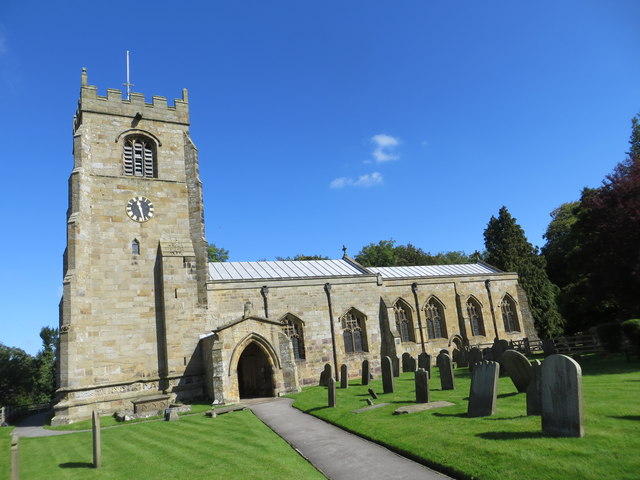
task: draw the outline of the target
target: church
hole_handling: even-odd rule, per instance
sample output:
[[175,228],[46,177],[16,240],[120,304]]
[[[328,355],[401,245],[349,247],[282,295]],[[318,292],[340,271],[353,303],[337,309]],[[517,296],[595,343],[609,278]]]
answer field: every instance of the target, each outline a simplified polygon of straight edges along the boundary
[[335,260],[295,261],[208,262],[204,222],[203,185],[199,175],[198,151],[190,135],[188,90],[170,106],[165,97],[153,96],[149,104],[143,94],[132,93],[124,100],[120,90],[110,89],[100,97],[96,86],[88,85],[87,71],[83,68],[79,101],[73,124],[73,164],[68,183],[67,244],[63,259],[63,294],[60,306],[58,384],[53,425],[67,424],[90,416],[93,409],[102,414],[164,407],[176,402],[207,399],[214,404],[231,404],[250,397],[277,396],[300,391],[304,385],[317,385],[325,363],[336,371],[345,363],[352,378],[359,378],[362,361],[368,359],[374,372],[380,372],[380,356],[427,353],[435,357],[443,348],[455,355],[467,346],[491,343],[496,338],[509,341],[537,337],[527,302],[516,273],[504,272],[484,263],[457,265],[365,268],[347,255]]

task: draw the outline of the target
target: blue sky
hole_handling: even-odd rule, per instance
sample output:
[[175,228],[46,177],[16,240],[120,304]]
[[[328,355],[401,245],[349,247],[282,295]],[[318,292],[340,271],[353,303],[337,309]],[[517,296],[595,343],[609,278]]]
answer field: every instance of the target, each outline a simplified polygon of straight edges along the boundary
[[67,201],[67,181],[72,165],[71,123],[79,92],[81,67],[88,68],[89,81],[102,94],[125,83],[125,51],[130,49],[133,90],[152,96],[180,97],[183,86],[189,89],[193,140],[199,148],[207,239],[230,250],[231,260],[257,260],[304,253],[340,258],[343,243],[352,256],[368,243],[391,238],[432,252],[482,249],[484,226],[503,204],[517,218],[533,244],[541,245],[551,211],[562,203],[577,199],[583,186],[597,186],[627,151],[631,117],[640,111],[640,28],[640,1],[345,1],[109,2],[105,4],[4,0],[0,5],[0,157],[3,167],[0,303],[0,342],[35,353],[40,346],[39,331],[43,325],[56,326],[61,287]]

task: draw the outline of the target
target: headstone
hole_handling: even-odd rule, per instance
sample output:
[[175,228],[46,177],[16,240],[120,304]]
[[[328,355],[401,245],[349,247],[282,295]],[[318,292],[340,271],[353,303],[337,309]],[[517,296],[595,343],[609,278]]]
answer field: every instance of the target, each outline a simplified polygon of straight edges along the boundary
[[418,369],[415,373],[415,381],[416,403],[429,403],[429,394],[428,373],[423,369]]
[[551,436],[564,437],[584,437],[584,427],[583,394],[582,389],[582,373],[579,364],[567,356],[556,354],[548,357],[543,361],[541,368],[542,425],[543,433]]
[[483,361],[483,355],[481,351],[478,347],[472,347],[469,353],[469,368],[472,372],[475,364]]
[[411,362],[412,358],[410,354],[406,352],[402,354],[402,371],[404,372],[408,372],[412,371],[411,368]]
[[455,348],[452,353],[452,358],[455,363],[460,367],[467,367],[469,360],[469,347],[463,347],[459,349]]
[[509,349],[509,342],[506,340],[500,340],[496,338],[491,348],[494,361],[499,361],[502,355],[505,351]]
[[378,397],[375,391],[371,388],[370,389],[369,387],[368,392],[373,399],[378,399]]
[[93,445],[93,464],[94,468],[101,468],[101,442],[100,419],[99,414],[94,410],[92,413],[92,423]]
[[490,362],[484,361],[475,365],[472,375],[467,415],[470,417],[476,417],[489,416],[495,413],[499,374],[499,364],[496,362]]
[[417,369],[417,360],[415,357],[411,356],[410,359],[410,372],[415,372]]
[[491,347],[486,348],[482,349],[483,359],[483,361],[493,361],[495,360],[493,356],[493,351]]
[[453,365],[451,359],[448,354],[441,352],[437,358],[437,362],[439,365],[439,370],[441,382],[441,390],[451,390],[455,389],[455,379],[453,371]]
[[545,358],[546,357],[551,356],[549,355],[557,354],[557,351],[555,347],[555,343],[553,339],[542,339],[542,345]]
[[11,480],[19,480],[19,442],[19,437],[16,435],[12,435],[11,440]]
[[320,377],[319,385],[322,386],[328,386],[328,381],[332,376],[332,370],[331,365],[327,363],[325,365]]
[[440,363],[441,355],[444,354],[449,355],[449,351],[446,349],[441,349],[437,357],[436,358],[436,367],[440,368]]
[[340,379],[340,387],[344,389],[348,388],[348,368],[346,364],[342,364],[341,366]]
[[418,368],[421,368],[427,371],[429,378],[431,378],[431,355],[428,354],[424,352],[418,355]]
[[527,388],[533,377],[532,367],[530,361],[521,353],[515,350],[507,350],[502,355],[501,360],[507,372],[519,393],[523,393],[527,391]]
[[328,383],[328,406],[331,407],[335,407],[336,405],[336,382],[334,378],[330,377]]
[[394,393],[393,367],[391,358],[387,356],[382,358],[382,366],[383,388],[383,393]]
[[373,405],[374,404],[372,399],[368,398],[367,397],[366,401],[369,406]]
[[174,421],[179,420],[179,418],[177,410],[173,408],[167,408],[164,413],[164,417],[165,421]]
[[361,379],[362,385],[367,385],[369,384],[370,376],[370,368],[369,361],[365,359],[362,363],[362,374]]
[[399,377],[400,375],[400,362],[399,358],[395,355],[394,355],[390,357],[392,361],[393,373],[393,377]]
[[533,377],[527,388],[526,395],[526,401],[527,415],[541,415],[542,411],[541,392],[541,364],[539,360],[535,360],[532,364],[532,369]]

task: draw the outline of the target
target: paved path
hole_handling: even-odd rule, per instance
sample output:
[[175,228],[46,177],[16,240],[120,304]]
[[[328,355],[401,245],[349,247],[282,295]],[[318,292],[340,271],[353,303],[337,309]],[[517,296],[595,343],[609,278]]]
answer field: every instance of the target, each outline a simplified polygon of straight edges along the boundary
[[22,437],[35,437],[52,436],[63,435],[73,433],[77,433],[77,431],[60,431],[50,430],[43,428],[47,420],[47,416],[51,414],[51,412],[44,412],[30,416],[18,423],[12,434]]
[[362,479],[383,479],[406,480],[412,479],[433,480],[451,480],[450,478],[399,455],[385,448],[342,430],[310,415],[301,412],[291,406],[293,400],[280,398],[269,402],[251,405],[253,412],[268,426],[295,448],[326,476],[331,480]]

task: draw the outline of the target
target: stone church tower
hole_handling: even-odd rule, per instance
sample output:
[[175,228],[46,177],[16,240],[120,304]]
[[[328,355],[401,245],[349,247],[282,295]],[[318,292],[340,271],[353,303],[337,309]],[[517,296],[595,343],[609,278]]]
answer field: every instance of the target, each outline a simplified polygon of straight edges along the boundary
[[54,424],[67,423],[70,418],[86,417],[95,407],[112,410],[144,392],[163,392],[181,382],[180,388],[188,395],[189,371],[195,360],[199,371],[201,362],[193,358],[198,335],[191,339],[188,332],[202,332],[207,302],[206,287],[207,259],[201,182],[199,178],[197,150],[189,136],[189,109],[187,91],[169,107],[166,98],[154,96],[151,104],[145,103],[143,94],[131,93],[130,99],[122,99],[121,91],[109,89],[106,97],[97,96],[97,87],[87,85],[87,73],[83,68],[80,99],[73,126],[73,146],[74,164],[69,180],[69,204],[67,214],[67,248],[64,255],[63,297],[61,301],[59,387]]

